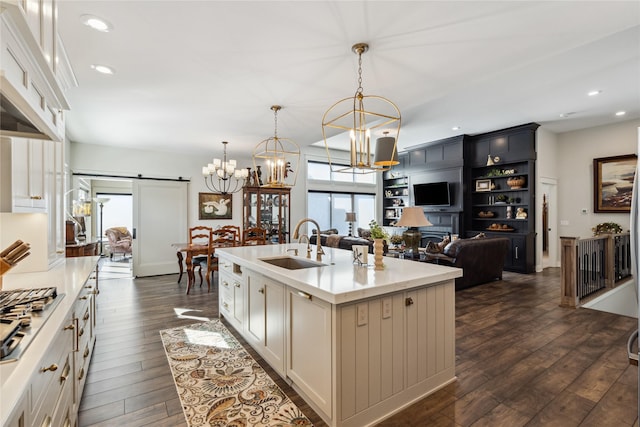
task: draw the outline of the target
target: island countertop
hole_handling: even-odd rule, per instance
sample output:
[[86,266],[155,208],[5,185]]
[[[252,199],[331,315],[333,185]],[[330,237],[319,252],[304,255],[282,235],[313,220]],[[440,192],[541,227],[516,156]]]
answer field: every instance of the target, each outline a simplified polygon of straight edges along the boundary
[[323,265],[317,267],[298,269],[289,269],[269,264],[261,259],[288,257],[316,262],[316,246],[312,245],[313,249],[310,260],[304,256],[295,256],[288,249],[297,249],[299,254],[306,254],[306,244],[290,243],[289,244],[249,246],[216,249],[216,255],[220,257],[220,263],[231,262],[248,268],[333,304],[342,304],[366,298],[454,279],[463,275],[461,269],[415,261],[384,257],[384,270],[374,270],[373,261],[373,254],[369,254],[369,265],[361,266],[354,264],[352,251],[323,247],[325,253],[320,261]]

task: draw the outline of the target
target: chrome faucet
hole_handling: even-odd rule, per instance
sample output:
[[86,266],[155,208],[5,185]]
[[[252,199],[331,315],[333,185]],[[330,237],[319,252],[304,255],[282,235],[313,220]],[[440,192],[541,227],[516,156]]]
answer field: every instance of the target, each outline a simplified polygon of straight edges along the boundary
[[[294,240],[299,238],[299,229],[302,224],[306,222],[310,222],[315,225],[318,232],[317,237],[317,253],[316,257],[317,261],[321,261],[323,256],[324,252],[321,246],[321,240],[319,232],[320,228],[319,224],[314,220],[310,218],[304,218],[299,221],[296,225],[293,235]],[[308,250],[308,257],[310,257],[310,254]]]

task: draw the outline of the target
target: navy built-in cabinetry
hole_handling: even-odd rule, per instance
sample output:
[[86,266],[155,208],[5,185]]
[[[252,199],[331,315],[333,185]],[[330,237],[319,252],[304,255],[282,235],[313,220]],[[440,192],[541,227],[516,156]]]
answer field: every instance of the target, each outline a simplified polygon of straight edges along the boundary
[[450,204],[437,206],[423,206],[425,214],[433,226],[421,228],[423,247],[428,240],[436,241],[448,234],[458,234],[462,237],[472,237],[482,232],[489,236],[500,236],[509,238],[510,246],[505,262],[505,270],[526,273],[535,272],[535,188],[536,130],[539,125],[533,123],[476,135],[462,135],[410,147],[399,155],[400,164],[383,174],[383,225],[392,226],[398,220],[405,206],[415,206],[414,184],[448,182],[450,190]]

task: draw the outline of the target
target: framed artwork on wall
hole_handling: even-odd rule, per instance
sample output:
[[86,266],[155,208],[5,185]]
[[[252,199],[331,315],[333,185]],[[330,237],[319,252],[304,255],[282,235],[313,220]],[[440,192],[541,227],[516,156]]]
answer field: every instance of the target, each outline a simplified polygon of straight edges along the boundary
[[199,193],[199,201],[198,205],[199,217],[200,220],[231,219],[232,219],[232,194],[210,193]]
[[594,212],[599,213],[628,213],[631,209],[632,189],[637,163],[637,155],[633,154],[600,158],[593,159],[594,185]]

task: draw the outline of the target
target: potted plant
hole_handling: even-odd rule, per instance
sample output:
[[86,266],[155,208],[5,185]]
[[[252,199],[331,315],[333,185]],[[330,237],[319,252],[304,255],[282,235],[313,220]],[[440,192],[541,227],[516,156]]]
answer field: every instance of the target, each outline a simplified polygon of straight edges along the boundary
[[622,228],[619,224],[612,222],[606,222],[598,224],[594,227],[592,229],[595,237],[602,234],[617,234],[622,232]]
[[371,220],[369,224],[372,239],[388,239],[389,237],[388,233],[374,220]]
[[374,270],[381,270],[385,267],[382,260],[383,258],[383,243],[384,239],[388,239],[389,237],[388,233],[374,220],[371,220],[369,224],[371,233],[371,238],[374,239]]

